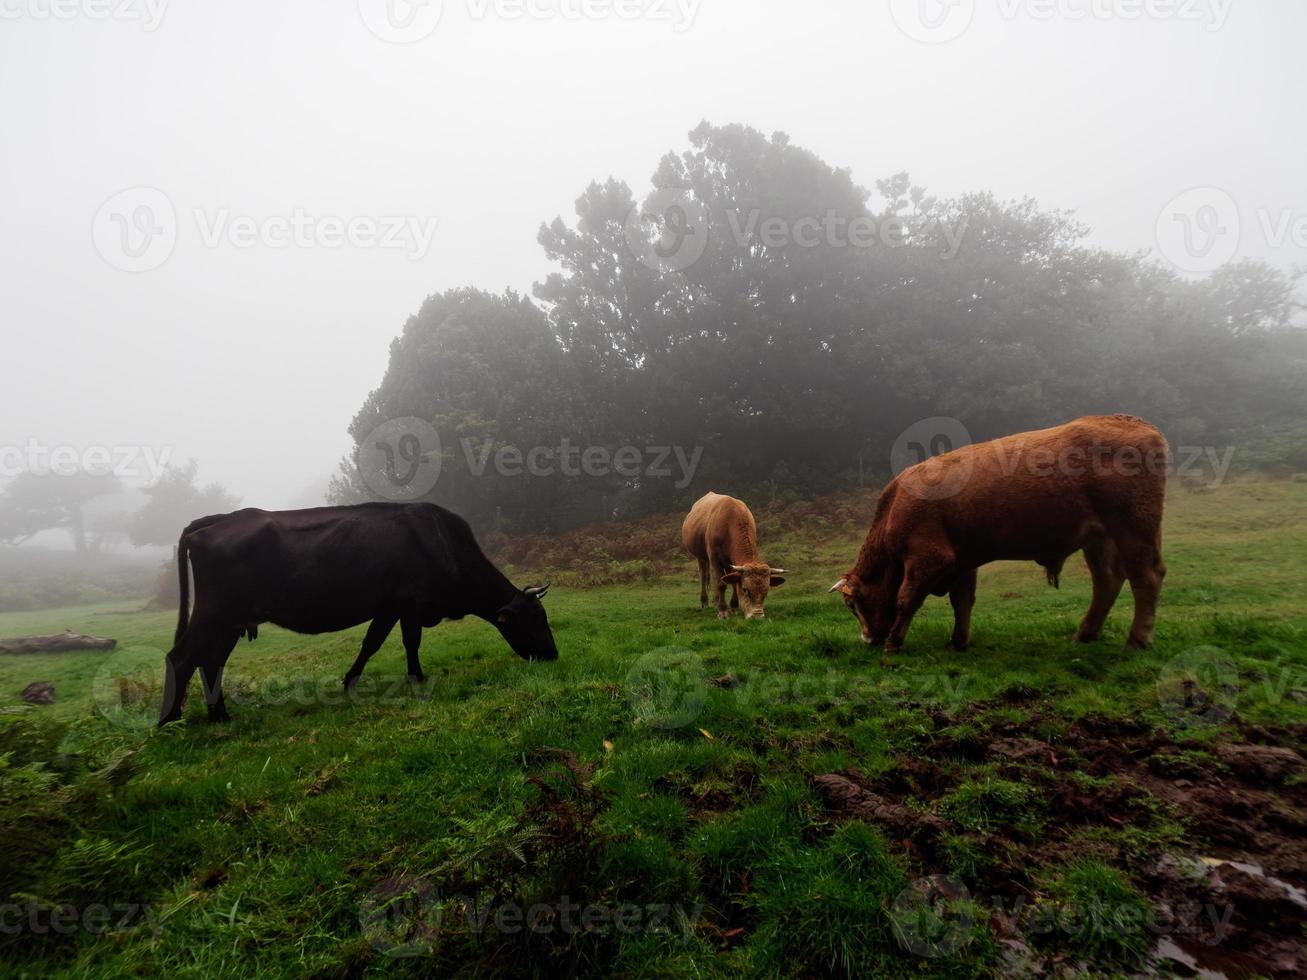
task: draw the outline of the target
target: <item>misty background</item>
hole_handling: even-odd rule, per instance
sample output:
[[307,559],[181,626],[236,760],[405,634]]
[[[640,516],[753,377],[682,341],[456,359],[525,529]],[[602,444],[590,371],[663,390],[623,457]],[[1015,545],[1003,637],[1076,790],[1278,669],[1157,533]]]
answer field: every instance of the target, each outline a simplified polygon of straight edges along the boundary
[[[135,447],[184,470],[206,503],[285,508],[338,500],[368,496],[347,461],[375,421],[450,409],[402,390],[422,382],[422,338],[442,337],[462,296],[501,333],[500,351],[540,342],[528,364],[589,365],[538,396],[555,424],[532,434],[551,443],[572,430],[605,444],[706,441],[703,418],[660,431],[652,401],[641,424],[608,425],[592,404],[562,410],[563,389],[661,392],[670,405],[695,395],[663,380],[764,377],[751,349],[773,347],[770,327],[734,336],[723,326],[721,297],[781,270],[833,304],[833,334],[875,337],[857,357],[811,341],[854,372],[814,403],[810,378],[786,393],[787,415],[857,413],[858,425],[832,425],[810,461],[830,476],[815,482],[741,456],[715,470],[748,487],[786,483],[813,493],[884,473],[895,433],[924,414],[965,416],[977,439],[1093,400],[1042,393],[1019,411],[942,398],[950,355],[933,333],[959,323],[884,285],[910,283],[945,306],[949,288],[971,295],[957,268],[1011,287],[1020,268],[1030,331],[1053,297],[1069,295],[1050,269],[1137,289],[1062,327],[1101,357],[1099,321],[1171,298],[1225,264],[1246,270],[1220,287],[1186,294],[1165,329],[1193,319],[1240,335],[1300,323],[1296,271],[1307,264],[1307,188],[1301,177],[1307,10],[1290,0],[1163,3],[794,3],[711,0],[435,2],[231,3],[203,8],[143,0],[54,8],[45,0],[8,0],[0,17],[0,88],[6,148],[0,156],[3,382],[0,386],[0,447]],[[688,269],[631,268],[682,300],[639,299],[664,334],[648,351],[727,352],[695,376],[632,348],[606,367],[576,356],[578,345],[612,349],[612,324],[576,325],[615,289],[567,267],[586,247],[621,248],[621,192],[590,203],[610,226],[578,224],[577,202],[592,181],[625,183],[637,205],[657,186],[692,181],[693,160],[733,171],[764,214],[915,215],[919,248],[870,250],[874,276],[838,247],[809,250],[797,266],[750,242],[723,258],[723,211],[711,207],[714,249]],[[1285,421],[1302,420],[1300,341],[1238,345],[1238,370],[1221,373],[1234,348],[1157,343],[1151,368],[1190,379],[1160,410],[1191,421],[1210,390],[1212,417],[1184,434],[1209,440],[1294,439]],[[464,487],[481,523],[548,531],[614,512],[614,486],[555,522],[525,514],[521,480],[502,501]],[[1056,388],[1081,356],[1070,348],[1012,360],[994,402],[1033,382]],[[942,267],[927,237],[983,212],[1012,237],[974,232],[972,266]],[[872,379],[903,381],[905,352],[921,353],[916,394],[882,412]],[[142,462],[100,507],[134,514],[149,498],[132,490],[158,474]],[[165,224],[139,256],[115,251],[115,234],[131,242],[142,202]],[[506,414],[498,427],[462,417],[447,434],[512,442]],[[1117,338],[1117,362],[1163,327],[1145,317]],[[157,533],[134,535],[164,553],[177,514],[158,504]],[[415,378],[395,378],[390,346],[402,333]],[[27,540],[63,548],[81,532],[67,527]],[[765,269],[732,279],[741,254],[763,256]],[[999,324],[1012,307],[998,302],[977,323]],[[772,192],[737,176],[757,164]],[[672,502],[662,487],[631,514]],[[740,442],[715,423],[723,452]],[[1206,245],[1186,252],[1185,226]],[[646,214],[653,242],[664,214]],[[352,228],[352,245],[324,222]],[[791,426],[796,447],[813,441]],[[1260,393],[1263,372],[1281,371]]]

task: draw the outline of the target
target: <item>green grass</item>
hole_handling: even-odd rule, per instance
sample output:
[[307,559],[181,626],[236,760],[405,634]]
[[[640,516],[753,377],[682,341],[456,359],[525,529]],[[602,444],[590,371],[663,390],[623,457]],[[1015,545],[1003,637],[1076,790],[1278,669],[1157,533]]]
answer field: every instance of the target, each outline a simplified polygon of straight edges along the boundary
[[[927,602],[901,655],[867,650],[848,611],[824,590],[852,562],[862,533],[763,535],[767,553],[785,556],[789,582],[770,596],[766,621],[719,620],[698,611],[695,570],[637,585],[551,593],[547,604],[562,657],[552,664],[524,664],[479,620],[445,624],[423,637],[426,686],[410,689],[397,633],[374,658],[354,700],[338,690],[364,630],[310,638],[267,627],[233,653],[226,682],[232,723],[209,726],[194,686],[185,721],[157,734],[152,728],[174,613],[137,613],[122,604],[0,615],[0,636],[71,630],[117,637],[117,652],[0,657],[0,704],[16,705],[27,682],[54,681],[56,704],[0,715],[1,897],[25,916],[18,933],[0,932],[7,975],[351,975],[579,973],[647,976],[990,975],[1003,968],[982,907],[946,956],[918,957],[897,940],[889,909],[922,868],[919,854],[881,825],[833,818],[810,779],[852,767],[872,779],[940,743],[952,785],[909,787],[904,805],[949,819],[941,865],[985,901],[982,885],[1012,853],[1027,854],[1044,901],[1082,907],[1136,907],[1133,860],[1186,841],[1178,816],[1140,805],[1131,825],[1086,833],[1084,846],[1123,855],[1084,865],[1040,848],[1054,827],[1038,762],[1001,772],[968,754],[979,731],[1007,723],[1020,736],[1051,740],[1081,717],[1138,718],[1186,742],[1174,775],[1202,771],[1231,722],[1169,699],[1170,683],[1192,675],[1249,724],[1307,721],[1307,707],[1290,693],[1307,685],[1307,485],[1249,483],[1172,496],[1164,551],[1169,568],[1153,651],[1123,652],[1131,604],[1126,590],[1099,644],[1075,645],[1071,636],[1089,601],[1089,577],[1075,558],[1054,592],[1035,565],[997,565],[982,570],[969,653],[946,650],[952,617],[946,599]],[[1041,936],[1044,946],[1112,968],[1141,954],[1119,931]],[[33,931],[28,910],[62,904],[113,908],[122,928]],[[514,920],[537,906],[537,930]]]

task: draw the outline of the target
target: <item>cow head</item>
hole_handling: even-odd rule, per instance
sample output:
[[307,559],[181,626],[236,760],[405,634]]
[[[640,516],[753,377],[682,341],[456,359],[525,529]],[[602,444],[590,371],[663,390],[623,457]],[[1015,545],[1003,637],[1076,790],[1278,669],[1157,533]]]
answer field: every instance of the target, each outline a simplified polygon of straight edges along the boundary
[[769,590],[784,583],[785,569],[771,568],[765,563],[752,563],[745,565],[731,565],[731,571],[722,577],[723,582],[736,587],[744,616],[749,619],[761,618],[765,616],[763,605]]
[[828,591],[841,593],[846,605],[858,620],[863,641],[870,645],[877,646],[883,643],[888,636],[894,617],[895,592],[882,581],[867,581],[850,572],[837,581]]
[[528,588],[517,593],[510,602],[497,611],[495,624],[514,652],[524,659],[549,661],[558,659],[558,652],[547,618],[542,599],[550,587],[546,585]]

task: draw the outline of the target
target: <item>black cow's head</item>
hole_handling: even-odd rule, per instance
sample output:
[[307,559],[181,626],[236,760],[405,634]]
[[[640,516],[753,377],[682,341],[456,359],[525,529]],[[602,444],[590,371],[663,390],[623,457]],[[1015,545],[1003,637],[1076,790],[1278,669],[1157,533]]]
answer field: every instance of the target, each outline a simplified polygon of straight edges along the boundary
[[549,661],[557,659],[558,653],[541,598],[547,593],[549,585],[526,588],[517,593],[509,603],[498,610],[495,621],[498,628],[514,652],[524,659]]

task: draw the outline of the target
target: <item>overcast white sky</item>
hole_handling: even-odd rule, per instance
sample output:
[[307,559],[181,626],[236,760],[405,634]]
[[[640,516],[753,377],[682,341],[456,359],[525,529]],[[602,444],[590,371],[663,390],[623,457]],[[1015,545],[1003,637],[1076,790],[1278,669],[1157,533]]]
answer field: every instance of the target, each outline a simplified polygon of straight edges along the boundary
[[[1157,223],[1176,196],[1194,187],[1215,188],[1181,200],[1202,228],[1209,217],[1238,223],[1228,251],[1307,265],[1307,184],[1304,180],[1307,5],[1297,0],[830,0],[448,0],[418,8],[387,0],[230,0],[220,3],[144,0],[0,0],[0,202],[1,446],[136,445],[200,460],[202,478],[222,480],[249,505],[283,507],[329,475],[350,444],[344,428],[384,370],[390,341],[427,294],[463,284],[528,291],[550,269],[534,239],[541,221],[564,215],[590,179],[617,175],[642,195],[661,154],[686,148],[686,133],[702,119],[783,131],[865,185],[902,169],[941,196],[979,188],[1077,211],[1101,245],[1155,250]],[[428,250],[406,247],[240,244],[240,217],[260,223],[300,215],[344,221],[373,217],[439,221]],[[163,234],[140,239],[143,203],[163,215]]]

